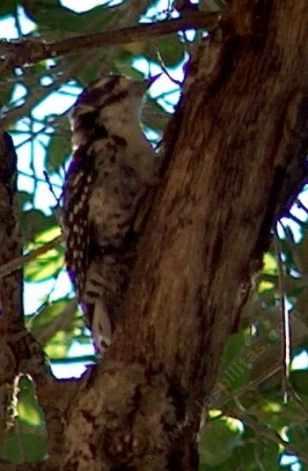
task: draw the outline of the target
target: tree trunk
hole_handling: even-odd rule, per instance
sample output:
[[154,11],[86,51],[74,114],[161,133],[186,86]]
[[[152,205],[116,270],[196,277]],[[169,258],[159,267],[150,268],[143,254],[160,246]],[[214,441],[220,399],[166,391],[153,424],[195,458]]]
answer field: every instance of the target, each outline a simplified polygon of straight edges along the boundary
[[196,438],[203,406],[209,401],[217,375],[219,360],[227,338],[238,323],[241,310],[249,293],[253,276],[262,266],[262,257],[269,244],[271,227],[304,177],[304,149],[308,136],[307,128],[308,98],[305,94],[307,62],[307,16],[306,1],[276,0],[263,2],[234,1],[230,18],[222,24],[224,40],[209,39],[200,46],[188,67],[188,74],[181,103],[166,135],[166,168],[147,223],[144,235],[138,249],[138,260],[125,305],[123,321],[115,335],[114,342],[98,371],[92,374],[76,398],[67,417],[66,444],[68,452],[64,469],[157,470],[196,470],[198,466]]

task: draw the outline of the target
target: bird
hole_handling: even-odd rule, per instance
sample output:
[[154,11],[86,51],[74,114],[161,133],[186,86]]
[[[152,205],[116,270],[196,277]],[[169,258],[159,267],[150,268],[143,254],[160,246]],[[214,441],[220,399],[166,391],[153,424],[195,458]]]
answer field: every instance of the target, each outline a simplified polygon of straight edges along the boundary
[[146,90],[153,82],[152,78],[148,82],[134,80],[122,75],[110,75],[101,77],[86,88],[78,98],[71,114],[72,143],[73,153],[65,178],[62,195],[62,221],[65,243],[65,258],[67,269],[81,307],[86,316],[94,341],[96,351],[103,352],[109,347],[117,321],[120,316],[121,304],[128,285],[134,260],[135,244],[134,222],[139,208],[149,188],[156,184],[161,160],[145,136],[141,124],[141,116]]

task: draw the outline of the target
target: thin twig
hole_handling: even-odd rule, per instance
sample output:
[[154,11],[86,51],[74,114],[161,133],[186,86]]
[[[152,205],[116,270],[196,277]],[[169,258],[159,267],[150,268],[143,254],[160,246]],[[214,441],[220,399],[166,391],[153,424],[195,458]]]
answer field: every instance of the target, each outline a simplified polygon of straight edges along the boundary
[[50,192],[54,198],[56,203],[56,206],[57,208],[60,207],[60,201],[61,197],[57,197],[57,196],[54,190],[53,184],[52,184],[48,174],[44,169],[43,173]]
[[284,269],[283,265],[282,252],[281,248],[278,233],[276,228],[275,233],[274,241],[277,258],[278,266],[278,277],[280,296],[281,321],[282,339],[282,346],[283,368],[284,372],[283,377],[283,384],[284,400],[287,400],[288,383],[289,375],[289,370],[291,359],[291,347],[290,330],[290,326],[288,310],[286,304],[286,291],[284,281]]
[[301,226],[306,222],[302,220],[293,214],[289,212],[289,215],[288,213],[287,217],[295,222],[299,225]]
[[27,263],[57,246],[63,241],[63,236],[61,235],[46,243],[42,246],[22,256],[16,258],[0,266],[0,279],[21,268]]
[[299,407],[301,410],[301,412],[306,419],[307,421],[308,417],[308,410],[304,403],[302,399],[292,386],[290,387],[288,392],[290,396]]
[[[71,329],[72,325],[78,305],[76,300],[74,299],[69,301],[60,314],[53,321],[46,325],[42,325],[39,329],[32,329],[35,337],[41,345],[45,345],[58,331],[67,331]],[[43,310],[38,316],[44,316],[44,310]],[[37,315],[33,318],[36,319]],[[50,303],[46,307],[50,306]]]
[[291,444],[282,438],[277,432],[266,425],[261,423],[257,421],[251,416],[245,413],[238,411],[232,411],[231,414],[236,418],[237,418],[256,432],[257,435],[267,439],[273,442],[278,444],[279,446],[283,446],[286,451],[296,455],[303,462],[308,464],[308,455],[302,452],[297,449]]
[[[55,92],[67,81],[71,78],[73,74],[78,68],[73,67],[68,70],[63,72],[63,74],[58,80],[51,83],[51,84],[32,91],[27,98],[24,103],[9,110],[5,113],[0,113],[0,130],[3,129],[4,130],[8,128],[12,122],[16,121],[26,113],[25,109],[28,110],[32,109],[36,104],[42,101],[49,95],[53,92]],[[1,40],[0,42],[0,52],[1,50]],[[64,116],[62,112],[60,116]],[[78,65],[80,69],[80,64],[78,64]],[[0,72],[1,70],[1,64],[0,66]],[[46,124],[46,129],[48,126]]]
[[298,197],[295,201],[296,205],[307,213],[308,213],[308,210],[307,205],[306,207]]
[[119,45],[150,40],[150,39],[174,33],[181,30],[203,28],[210,29],[216,26],[223,15],[216,13],[210,13],[192,12],[180,18],[163,21],[151,24],[145,24],[113,30],[79,36],[70,37],[59,41],[49,42],[38,39],[29,39],[17,41],[0,41],[0,51],[2,59],[0,61],[0,74],[10,71],[13,67],[22,66],[25,64],[33,64],[45,59],[61,56],[85,49]]
[[[24,171],[18,170],[18,175],[21,175],[29,178],[34,179],[39,182],[44,183],[46,183],[46,179],[45,178],[41,178],[35,175],[28,173]],[[63,187],[62,185],[55,183],[52,184],[54,188],[62,189]]]
[[179,80],[175,79],[169,72],[159,51],[159,50],[156,52],[159,63],[162,70],[169,79],[169,80],[173,82],[176,86],[180,87],[184,84]]

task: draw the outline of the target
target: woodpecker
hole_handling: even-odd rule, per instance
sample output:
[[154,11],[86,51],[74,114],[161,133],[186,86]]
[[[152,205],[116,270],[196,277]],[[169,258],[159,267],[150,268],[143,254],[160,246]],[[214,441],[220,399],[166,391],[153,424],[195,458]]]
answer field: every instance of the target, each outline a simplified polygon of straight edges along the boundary
[[110,345],[123,296],[127,288],[134,257],[134,233],[133,228],[138,206],[149,188],[157,178],[160,160],[143,133],[140,120],[144,95],[147,87],[145,83],[117,75],[111,75],[102,78],[90,85],[78,98],[71,115],[73,154],[66,176],[63,191],[62,218],[66,247],[65,256],[68,272],[76,292],[78,300],[89,322],[96,348],[100,352]]

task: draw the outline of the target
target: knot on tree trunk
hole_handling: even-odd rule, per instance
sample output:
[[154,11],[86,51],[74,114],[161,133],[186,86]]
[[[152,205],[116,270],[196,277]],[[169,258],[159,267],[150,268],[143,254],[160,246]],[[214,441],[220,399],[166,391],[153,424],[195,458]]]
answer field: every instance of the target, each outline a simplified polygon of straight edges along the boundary
[[[160,471],[170,469],[170,460],[175,453],[169,453],[179,445],[179,438],[184,434],[186,414],[179,411],[179,402],[174,388],[170,387],[170,383],[163,372],[148,372],[145,367],[139,364],[128,365],[123,363],[107,362],[102,367],[100,374],[92,371],[79,393],[78,401],[73,410],[67,412],[67,424],[66,443],[68,460],[65,469],[92,470],[101,469],[102,462],[105,470],[128,469]],[[179,425],[179,415],[182,415],[182,426]]]

